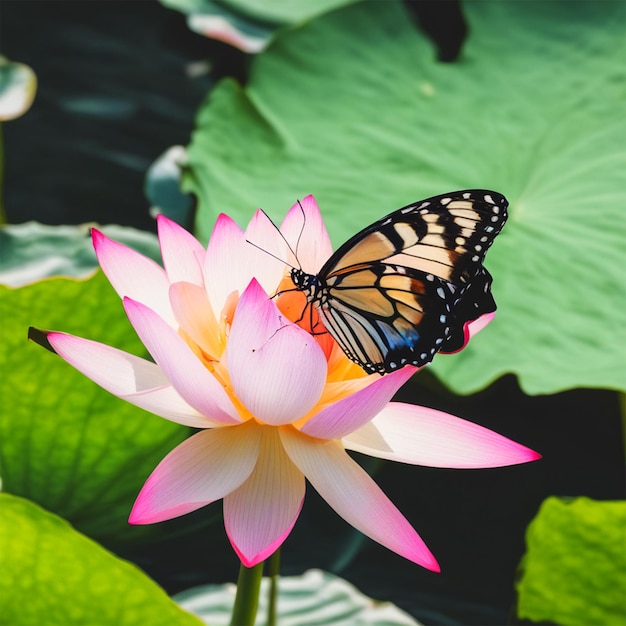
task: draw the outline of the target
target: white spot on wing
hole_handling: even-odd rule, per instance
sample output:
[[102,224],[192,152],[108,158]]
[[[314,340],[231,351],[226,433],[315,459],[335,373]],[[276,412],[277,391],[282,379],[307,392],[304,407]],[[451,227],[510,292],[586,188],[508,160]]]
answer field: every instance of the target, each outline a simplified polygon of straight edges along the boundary
[[405,208],[401,211],[403,214],[408,213],[412,213],[410,212],[416,211],[422,214],[428,213],[428,209],[426,208],[431,204],[428,202],[422,202],[419,206],[413,207],[410,206]]

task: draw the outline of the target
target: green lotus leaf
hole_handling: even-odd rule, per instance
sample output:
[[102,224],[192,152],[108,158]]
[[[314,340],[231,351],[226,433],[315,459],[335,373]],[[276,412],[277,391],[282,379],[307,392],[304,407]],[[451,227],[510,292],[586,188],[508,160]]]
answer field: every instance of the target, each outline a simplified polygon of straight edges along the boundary
[[[32,221],[24,223],[7,225],[0,228],[0,284],[16,287],[49,277],[58,276],[85,278],[93,274],[99,267],[89,233],[93,224],[69,225],[47,225]],[[155,260],[160,260],[161,256],[157,237],[153,234],[128,227],[114,225],[98,226],[107,236],[130,247]]]
[[0,595],[2,599],[2,623],[14,626],[25,625],[68,626],[93,624],[126,626],[137,625],[197,625],[203,622],[181,608],[155,583],[134,565],[117,557],[72,528],[70,524],[29,501],[7,494],[0,494],[0,551],[3,563],[0,573]]
[[624,531],[626,527],[626,501],[596,501],[583,497],[568,501],[552,497],[546,500],[527,531],[527,551],[521,565],[522,574],[517,586],[518,596],[518,617],[536,622],[560,624],[564,626],[577,626],[581,624],[601,624],[605,626],[622,626],[626,621],[626,553],[624,547]]
[[146,478],[159,461],[188,434],[188,429],[159,418],[122,401],[100,388],[57,356],[26,340],[29,325],[48,330],[60,330],[106,343],[139,355],[146,354],[124,313],[120,300],[102,273],[98,273],[88,280],[50,279],[16,289],[0,287],[0,394],[2,401],[0,420],[0,456],[3,491],[24,497],[67,519],[82,532],[102,539],[131,540],[143,536],[149,527],[129,527],[127,520],[133,501]]
[[[299,576],[280,577],[278,584],[277,621],[281,626],[299,626],[303,624],[345,625],[354,624],[361,626],[419,626],[418,622],[408,614],[389,602],[377,602],[366,596],[345,580],[321,570],[309,570]],[[229,626],[234,600],[234,585],[229,584],[198,587],[177,594],[174,598],[181,606],[203,619],[204,623],[214,626]],[[256,623],[264,625],[268,607],[269,578],[262,580]]]
[[315,194],[336,246],[385,213],[416,200],[457,188],[489,188],[503,193],[510,199],[510,219],[487,256],[486,265],[495,278],[493,290],[500,310],[496,320],[457,355],[437,357],[431,369],[454,391],[466,393],[480,389],[505,373],[514,372],[528,393],[548,393],[578,386],[626,389],[626,328],[623,318],[626,221],[622,209],[626,205],[623,64],[625,4],[603,0],[591,2],[464,2],[471,31],[460,61],[454,64],[437,63],[432,45],[416,29],[399,2],[367,2],[347,7],[280,34],[270,48],[253,60],[249,84],[243,88],[230,79],[219,84],[201,108],[189,151],[189,166],[184,187],[199,196],[197,231],[207,241],[216,215],[224,210],[244,225],[260,205],[277,221],[298,197]]

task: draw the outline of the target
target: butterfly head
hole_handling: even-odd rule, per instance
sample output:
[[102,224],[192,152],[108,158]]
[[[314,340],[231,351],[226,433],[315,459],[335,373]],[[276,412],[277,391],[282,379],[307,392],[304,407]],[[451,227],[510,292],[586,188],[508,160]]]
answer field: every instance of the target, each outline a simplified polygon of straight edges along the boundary
[[299,290],[309,294],[314,295],[320,286],[320,282],[317,276],[309,274],[298,268],[293,268],[291,271],[291,279],[295,287]]

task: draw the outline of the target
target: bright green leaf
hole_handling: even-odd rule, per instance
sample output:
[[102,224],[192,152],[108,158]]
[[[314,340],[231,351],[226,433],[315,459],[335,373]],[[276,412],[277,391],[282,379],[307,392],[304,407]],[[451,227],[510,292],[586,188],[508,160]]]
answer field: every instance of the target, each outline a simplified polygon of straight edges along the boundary
[[0,553],[3,559],[0,574],[1,619],[3,624],[14,626],[31,625],[44,626],[98,625],[179,626],[202,624],[199,620],[179,607],[163,590],[134,565],[118,558],[74,529],[65,521],[26,500],[7,494],[0,494]]
[[[345,580],[321,570],[309,570],[300,576],[280,577],[278,583],[278,625],[283,626],[299,626],[303,624],[345,625],[354,624],[361,626],[418,626],[418,622],[394,605],[387,602],[377,602],[366,596]],[[202,618],[205,623],[214,626],[225,626],[229,624],[234,600],[235,588],[232,584],[224,585],[209,585],[188,590],[174,596],[180,605]],[[256,624],[266,624],[269,578],[262,581]]]
[[128,526],[127,520],[133,501],[146,478],[162,457],[187,436],[188,429],[147,413],[120,400],[97,386],[57,356],[26,340],[29,325],[48,330],[61,330],[100,341],[139,355],[146,354],[124,313],[120,300],[100,271],[89,280],[51,279],[17,289],[0,287],[0,395],[2,402],[0,421],[0,455],[3,490],[30,499],[69,520],[82,532],[102,538],[136,538],[145,532],[145,528]]
[[626,619],[626,501],[594,501],[584,497],[566,501],[552,497],[546,500],[527,531],[527,551],[522,563],[522,575],[517,587],[519,597],[517,614],[520,618],[569,626],[596,624],[606,626],[625,626]]
[[267,51],[254,59],[248,86],[243,89],[231,80],[222,81],[201,109],[189,153],[190,168],[185,187],[199,195],[198,231],[206,241],[217,213],[224,210],[244,225],[259,205],[278,220],[295,200],[314,192],[336,245],[387,212],[421,198],[455,189],[483,187],[503,192],[511,201],[510,219],[488,255],[486,265],[494,276],[494,293],[499,306],[498,318],[459,355],[437,357],[432,370],[457,392],[473,392],[507,372],[516,372],[526,392],[547,393],[578,386],[626,389],[626,326],[623,319],[626,224],[622,209],[626,205],[623,64],[625,4],[617,1],[561,2],[464,2],[471,29],[461,60],[455,64],[438,64],[431,45],[416,29],[399,2],[368,2],[348,7],[281,34]]

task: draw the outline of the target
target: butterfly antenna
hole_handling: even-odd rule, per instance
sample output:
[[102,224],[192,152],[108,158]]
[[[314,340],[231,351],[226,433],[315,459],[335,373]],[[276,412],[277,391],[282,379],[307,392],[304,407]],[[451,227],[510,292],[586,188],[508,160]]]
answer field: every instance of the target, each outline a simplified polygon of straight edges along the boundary
[[[270,222],[286,245],[288,249],[292,254],[299,266],[297,267],[285,260],[273,254],[251,241],[246,239],[246,242],[276,259],[293,269],[302,269],[298,260],[297,254],[292,247],[289,242],[274,222],[265,211],[261,210],[265,216]],[[302,231],[298,238],[298,242],[299,242]],[[298,245],[296,244],[296,250]]]
[[295,267],[280,257],[272,253],[260,246],[251,241],[246,239],[245,241],[249,244],[282,263],[290,267],[295,269]]

